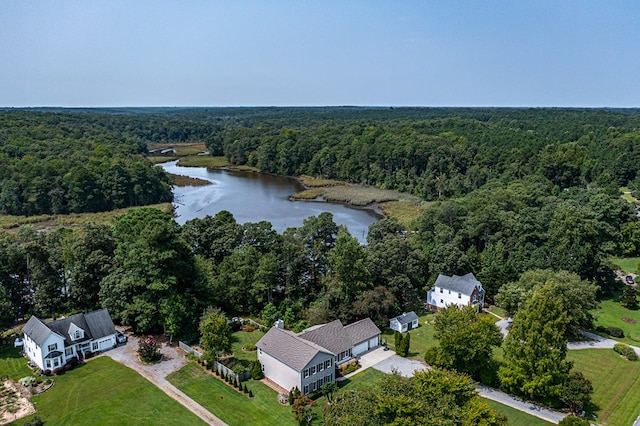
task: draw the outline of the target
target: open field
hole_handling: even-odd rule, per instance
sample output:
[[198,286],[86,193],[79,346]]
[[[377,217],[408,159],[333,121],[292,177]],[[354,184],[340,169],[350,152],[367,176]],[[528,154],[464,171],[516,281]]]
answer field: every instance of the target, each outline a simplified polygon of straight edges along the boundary
[[253,381],[246,382],[248,387],[254,394],[254,398],[249,398],[207,372],[196,363],[191,362],[180,370],[168,376],[167,379],[178,388],[212,413],[230,425],[296,425],[289,407],[280,404],[277,400],[277,392],[259,382]]
[[[91,213],[76,213],[64,215],[20,216],[0,215],[0,229],[12,230],[17,232],[20,226],[28,224],[32,225],[36,229],[40,229],[62,227],[62,226],[71,228],[85,226],[89,224],[107,224],[112,221],[115,217],[123,214],[130,210],[135,209],[139,207],[130,207],[128,208],[115,210],[107,212]],[[150,207],[159,209],[171,214],[173,211],[173,207],[171,203],[162,203],[143,207]]]
[[[142,424],[157,425],[189,425],[204,424],[200,419],[148,381],[132,370],[119,364],[107,357],[100,357],[60,376],[54,376],[55,384],[51,389],[40,395],[34,396],[32,400],[38,410],[36,414],[48,425],[89,425],[93,424],[108,425]],[[21,425],[31,417],[27,417],[14,423]]]
[[148,150],[160,149],[167,148],[175,148],[176,151],[175,156],[178,157],[194,155],[207,151],[207,146],[203,143],[154,143],[148,145]]
[[617,301],[609,299],[600,302],[600,307],[593,312],[596,326],[600,325],[606,327],[613,326],[621,328],[625,334],[625,338],[614,338],[616,340],[636,346],[640,346],[640,310],[629,310],[620,305]]
[[397,201],[392,201],[379,204],[379,207],[385,216],[395,218],[408,229],[410,229],[413,222],[421,216],[425,210],[427,210],[432,203],[423,201],[419,203],[408,200],[401,200]]
[[622,194],[622,198],[631,203],[638,204],[640,204],[640,201],[631,194],[631,190],[627,187],[621,187],[620,190]]
[[14,348],[11,343],[0,348],[0,377],[7,376],[17,382],[20,378],[32,375],[32,371],[27,364],[27,359],[21,355],[21,348]]
[[631,362],[621,357],[611,349],[588,349],[582,350],[569,351],[567,359],[574,363],[574,368],[581,371],[592,381],[594,389],[592,400],[594,404],[593,411],[598,415],[598,423],[615,426],[630,426],[640,413],[640,362]]
[[636,273],[637,268],[640,263],[640,257],[630,257],[628,258],[611,258],[611,262],[619,268],[622,272],[626,274],[631,273]]
[[225,157],[214,157],[207,155],[194,155],[192,156],[184,157],[179,159],[178,164],[179,166],[190,167],[204,167],[219,168],[228,167],[230,164]]

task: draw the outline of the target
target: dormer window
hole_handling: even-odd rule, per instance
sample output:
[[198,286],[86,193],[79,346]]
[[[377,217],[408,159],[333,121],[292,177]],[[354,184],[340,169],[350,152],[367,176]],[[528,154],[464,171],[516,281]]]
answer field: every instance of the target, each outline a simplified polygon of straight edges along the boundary
[[82,334],[81,330],[77,330],[74,332],[73,339],[74,340],[78,340],[82,338],[83,337]]
[[76,325],[72,323],[69,328],[68,332],[71,339],[71,340],[76,341],[84,338],[84,330]]

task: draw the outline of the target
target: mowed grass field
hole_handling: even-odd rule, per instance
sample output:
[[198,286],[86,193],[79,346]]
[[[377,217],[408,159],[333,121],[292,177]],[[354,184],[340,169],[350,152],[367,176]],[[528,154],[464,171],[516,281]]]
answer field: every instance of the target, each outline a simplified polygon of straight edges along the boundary
[[0,377],[4,377],[7,376],[17,382],[20,378],[32,375],[32,370],[28,367],[26,358],[21,355],[21,348],[14,348],[11,343],[0,348]]
[[284,425],[296,425],[290,407],[280,404],[277,400],[278,393],[260,382],[248,381],[247,386],[254,394],[253,399],[239,392],[221,380],[205,371],[202,367],[193,362],[191,362],[180,370],[169,375],[167,379],[179,389],[229,425],[263,425],[267,426]]
[[[36,415],[42,419],[46,425],[169,425],[202,425],[207,424],[137,373],[107,357],[100,357],[60,376],[54,376],[55,384],[51,389],[31,399],[37,410]],[[28,417],[14,422],[15,425],[21,425],[32,417]]]
[[613,326],[621,328],[624,332],[625,338],[614,338],[616,340],[636,346],[640,346],[640,310],[631,310],[627,309],[614,300],[608,299],[600,302],[600,307],[593,312],[596,327],[597,325],[608,327]]
[[619,268],[624,274],[636,273],[638,266],[640,263],[640,257],[628,257],[626,258],[611,258],[611,262]]
[[568,351],[567,359],[574,363],[574,368],[584,373],[592,382],[594,389],[592,400],[594,406],[592,410],[597,416],[597,423],[613,426],[630,426],[640,414],[640,362],[631,362],[621,357],[611,349],[587,349]]
[[482,398],[489,406],[501,414],[507,417],[509,426],[548,426],[552,424],[546,421],[508,406],[489,399]]
[[265,333],[261,332],[261,331],[257,329],[251,332],[238,331],[233,333],[231,339],[232,346],[232,350],[234,357],[238,359],[242,359],[250,361],[257,361],[257,351],[244,352],[241,348],[246,344],[250,343],[255,345],[262,337]]

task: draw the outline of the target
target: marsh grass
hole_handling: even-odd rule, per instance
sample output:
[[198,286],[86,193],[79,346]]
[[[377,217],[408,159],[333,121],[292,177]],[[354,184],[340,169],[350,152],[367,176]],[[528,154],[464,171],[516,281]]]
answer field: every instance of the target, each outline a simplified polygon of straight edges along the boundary
[[121,209],[106,212],[90,213],[77,213],[65,215],[50,215],[32,216],[28,217],[24,216],[10,216],[8,215],[0,216],[0,228],[4,229],[17,231],[22,225],[33,225],[35,229],[40,229],[62,227],[81,227],[90,224],[108,224],[116,217],[134,209],[145,207],[157,208],[169,214],[173,214],[173,207],[171,203],[163,203],[159,204]]
[[207,180],[186,176],[173,174],[169,173],[172,179],[174,185],[179,186],[203,186],[210,185],[213,183]]

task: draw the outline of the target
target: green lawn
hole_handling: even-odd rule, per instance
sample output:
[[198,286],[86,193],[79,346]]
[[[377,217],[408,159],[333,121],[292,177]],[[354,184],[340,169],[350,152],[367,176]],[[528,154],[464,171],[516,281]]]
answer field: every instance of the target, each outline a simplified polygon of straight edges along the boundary
[[232,344],[232,351],[235,358],[253,361],[257,360],[257,351],[248,352],[244,352],[242,349],[243,346],[248,343],[256,344],[265,334],[259,330],[255,330],[251,332],[238,331],[232,334],[231,340]]
[[[37,415],[48,425],[89,425],[93,424],[108,425],[144,424],[149,425],[187,425],[204,424],[200,419],[134,371],[106,357],[99,357],[61,376],[55,376],[55,385],[43,394],[35,396],[31,399],[37,409]],[[31,417],[14,422],[19,425]]]
[[611,262],[619,268],[622,272],[626,274],[631,273],[636,273],[638,266],[640,263],[640,257],[629,257],[627,258],[611,258]]
[[481,398],[492,408],[501,414],[505,415],[508,420],[508,425],[513,426],[547,426],[553,424],[546,421],[508,406],[489,399]]
[[[434,337],[434,328],[432,322],[434,313],[427,313],[419,317],[419,327],[408,332],[411,334],[410,349],[408,358],[423,360],[424,354],[428,348],[432,347],[437,345],[437,341]],[[382,334],[382,339],[385,339],[389,348],[395,351],[394,338],[394,331],[386,327]]]
[[581,371],[593,382],[594,392],[592,399],[594,406],[593,411],[597,414],[599,423],[615,426],[630,426],[640,413],[640,362],[631,362],[621,357],[610,349],[589,349],[587,350],[577,350],[569,351],[567,359],[574,363],[574,368]]
[[23,377],[32,375],[32,370],[28,367],[26,358],[21,353],[21,348],[14,348],[11,342],[0,349],[0,377],[7,376],[16,381]]
[[238,425],[296,425],[290,407],[281,405],[277,400],[277,393],[262,383],[253,381],[246,382],[249,389],[254,393],[254,397],[250,398],[238,392],[219,379],[205,371],[197,363],[191,362],[180,370],[166,377],[169,381],[212,413],[231,426]]
[[[625,332],[625,337],[620,339],[614,339],[636,346],[640,346],[640,310],[629,310],[620,305],[617,301],[609,299],[600,302],[600,307],[593,312],[596,326],[600,325],[605,327],[614,326],[621,328]],[[635,324],[623,321],[623,317],[629,320],[636,320]]]

